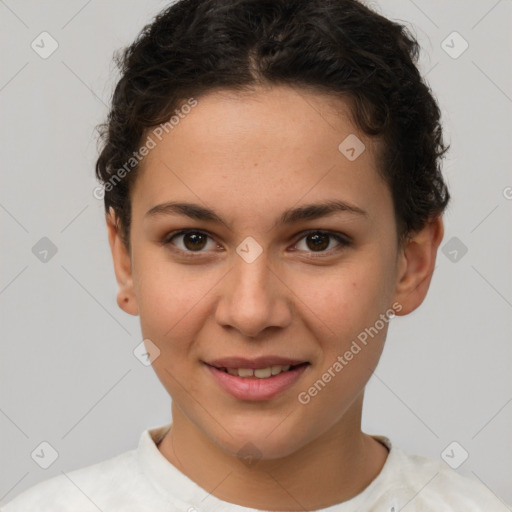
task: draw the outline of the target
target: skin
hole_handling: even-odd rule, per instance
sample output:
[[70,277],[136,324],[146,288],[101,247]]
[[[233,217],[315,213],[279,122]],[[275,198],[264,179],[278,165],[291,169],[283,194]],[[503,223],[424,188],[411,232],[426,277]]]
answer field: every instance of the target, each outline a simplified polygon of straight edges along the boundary
[[[132,193],[131,253],[122,243],[113,210],[106,220],[118,287],[118,305],[127,313],[140,316],[142,334],[161,350],[152,367],[172,398],[173,427],[157,447],[165,458],[196,483],[220,499],[248,507],[278,510],[314,510],[347,500],[362,492],[383,468],[388,452],[382,444],[360,430],[364,388],[381,356],[388,324],[305,406],[296,396],[313,385],[361,333],[397,302],[400,306],[399,316],[417,309],[426,295],[434,268],[437,249],[443,236],[443,223],[438,216],[399,246],[391,193],[377,172],[378,142],[367,137],[352,123],[348,103],[318,93],[275,87],[260,87],[250,92],[217,91],[198,98],[198,103],[144,159]],[[269,354],[307,361],[311,363],[293,387],[271,399],[256,402],[236,399],[219,387],[203,362],[226,356],[256,357]],[[285,209],[332,199],[340,200],[364,210],[366,214],[342,212],[289,225],[274,225]],[[173,200],[194,203],[214,209],[226,223],[198,220],[179,215],[144,216],[155,205]],[[349,134],[356,134],[367,148],[356,160],[350,161],[337,148]],[[351,244],[342,245],[333,238],[322,238],[323,249],[317,250],[305,230],[327,230],[348,236]],[[263,252],[250,264],[235,251],[248,235],[255,239]],[[185,228],[207,230],[211,236],[198,245],[181,235],[162,245],[167,235]],[[257,462],[247,466],[236,454],[247,442],[258,450]]]

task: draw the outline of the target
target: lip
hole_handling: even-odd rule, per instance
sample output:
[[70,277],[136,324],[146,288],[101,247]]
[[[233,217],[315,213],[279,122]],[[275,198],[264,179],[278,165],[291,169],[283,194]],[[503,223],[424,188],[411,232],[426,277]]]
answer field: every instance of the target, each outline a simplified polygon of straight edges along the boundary
[[[271,377],[262,379],[255,377],[245,378],[228,374],[220,368],[261,368],[274,365],[284,365],[293,360],[279,359],[266,359],[262,358],[259,362],[245,360],[245,365],[238,365],[243,361],[240,359],[228,358],[230,359],[217,360],[216,364],[221,360],[223,364],[230,363],[226,366],[215,366],[210,363],[204,365],[219,386],[225,391],[238,400],[255,401],[259,401],[268,400],[282,393],[292,387],[300,378],[309,365],[301,361],[294,363],[300,365],[295,368]],[[234,361],[238,366],[230,366]],[[263,364],[268,366],[261,366]]]
[[263,356],[258,358],[250,359],[239,357],[231,357],[218,359],[206,362],[207,365],[219,368],[244,368],[257,369],[266,368],[270,366],[283,366],[288,365],[293,366],[308,362],[307,361],[280,357],[278,356]]

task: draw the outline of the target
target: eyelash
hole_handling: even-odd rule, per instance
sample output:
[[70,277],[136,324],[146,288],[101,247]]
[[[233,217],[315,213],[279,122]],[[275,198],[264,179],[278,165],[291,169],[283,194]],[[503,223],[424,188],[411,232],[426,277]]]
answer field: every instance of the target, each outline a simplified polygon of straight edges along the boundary
[[[338,251],[351,245],[351,242],[347,236],[342,234],[325,230],[320,230],[316,229],[300,233],[301,236],[297,240],[294,245],[296,245],[303,239],[312,234],[318,234],[327,235],[336,240],[340,245],[337,247],[323,251],[305,251],[310,253],[310,258],[325,257],[322,255],[331,255],[331,251]],[[170,233],[161,241],[162,245],[167,246],[173,246],[171,249],[178,252],[183,256],[193,258],[206,251],[195,251],[185,250],[175,247],[172,241],[176,237],[192,233],[196,233],[204,235],[213,240],[213,236],[209,232],[195,229],[188,229]]]

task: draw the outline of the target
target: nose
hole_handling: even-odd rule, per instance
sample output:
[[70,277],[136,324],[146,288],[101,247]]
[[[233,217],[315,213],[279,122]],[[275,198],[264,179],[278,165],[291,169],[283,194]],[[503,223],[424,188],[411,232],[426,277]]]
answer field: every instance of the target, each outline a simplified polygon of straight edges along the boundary
[[234,266],[222,281],[220,290],[221,296],[216,309],[216,320],[222,327],[231,327],[237,330],[244,336],[250,338],[257,338],[266,330],[272,328],[284,328],[290,324],[292,317],[291,299],[292,293],[279,276],[278,271],[271,267],[266,251],[263,251],[254,261],[248,262],[237,254],[234,258]]

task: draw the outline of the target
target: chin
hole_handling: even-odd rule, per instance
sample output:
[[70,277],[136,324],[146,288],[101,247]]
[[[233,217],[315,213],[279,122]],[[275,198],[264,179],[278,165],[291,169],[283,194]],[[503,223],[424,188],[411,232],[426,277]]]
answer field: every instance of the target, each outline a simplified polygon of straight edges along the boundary
[[231,436],[221,429],[220,436],[214,439],[217,446],[230,455],[244,459],[248,457],[252,460],[274,460],[286,457],[292,455],[305,445],[308,441],[303,437],[305,434],[304,429],[297,425],[295,429],[286,428],[282,423],[279,427],[279,421],[268,422],[269,426],[258,424],[243,427],[239,426],[236,429],[232,426],[226,427]]

